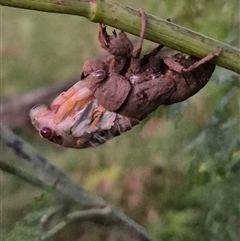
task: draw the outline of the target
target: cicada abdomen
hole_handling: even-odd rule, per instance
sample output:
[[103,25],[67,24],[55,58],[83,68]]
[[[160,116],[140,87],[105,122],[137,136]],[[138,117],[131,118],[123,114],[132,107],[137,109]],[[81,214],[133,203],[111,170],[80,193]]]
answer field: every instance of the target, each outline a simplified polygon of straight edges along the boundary
[[113,138],[120,135],[125,132],[131,129],[134,125],[138,124],[138,120],[126,117],[107,110],[100,105],[96,99],[89,102],[80,114],[78,118],[70,130],[71,135],[75,140],[76,146],[75,144],[74,148],[84,148],[96,146],[100,145]]

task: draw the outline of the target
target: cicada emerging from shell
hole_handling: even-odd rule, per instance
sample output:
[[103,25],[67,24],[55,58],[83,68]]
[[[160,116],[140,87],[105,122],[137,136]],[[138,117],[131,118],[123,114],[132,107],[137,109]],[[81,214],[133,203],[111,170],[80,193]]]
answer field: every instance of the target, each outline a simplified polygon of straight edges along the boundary
[[51,105],[42,104],[34,106],[30,111],[30,117],[33,125],[38,131],[41,137],[45,138],[61,146],[75,148],[84,148],[101,145],[110,139],[130,129],[139,122],[136,119],[128,118],[116,113],[108,111],[101,105],[97,101],[92,93],[87,86],[92,81],[97,81],[102,80],[105,76],[105,72],[101,70],[99,71],[94,71],[83,80],[78,82],[67,91],[62,93],[53,101]]
[[67,91],[62,93],[54,100],[50,106],[46,105],[37,105],[31,109],[30,115],[33,126],[37,129],[42,137],[65,147],[80,148],[85,148],[102,144],[108,140],[130,129],[161,105],[168,105],[182,101],[197,93],[207,83],[215,68],[215,65],[209,61],[220,55],[222,49],[218,49],[214,52],[201,59],[196,58],[190,55],[180,53],[170,56],[161,56],[159,53],[164,46],[160,45],[155,48],[144,56],[140,57],[146,26],[146,17],[142,9],[139,10],[141,25],[140,37],[135,47],[122,30],[118,35],[114,30],[112,35],[107,35],[106,26],[101,24],[98,35],[101,46],[110,54],[105,62],[98,59],[89,60],[84,63],[81,80]]

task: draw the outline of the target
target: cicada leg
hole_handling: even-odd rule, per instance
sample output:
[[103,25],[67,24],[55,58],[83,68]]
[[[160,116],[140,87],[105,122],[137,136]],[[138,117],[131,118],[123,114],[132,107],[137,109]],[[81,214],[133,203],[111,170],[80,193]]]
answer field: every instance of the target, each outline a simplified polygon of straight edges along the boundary
[[56,98],[55,99],[52,103],[52,105],[59,105],[59,106],[61,105],[68,100],[77,93],[77,92],[86,87],[86,82],[84,81],[78,81],[77,83],[70,88],[65,92],[63,92]]
[[[103,24],[99,24],[99,27],[98,38],[102,48],[103,48],[108,51],[108,43],[111,37],[108,34],[106,30],[106,26]],[[116,31],[113,32],[115,39],[117,36]]]
[[98,106],[98,107],[93,114],[93,120],[89,126],[88,128],[88,132],[91,133],[96,131],[99,127],[99,123],[103,114],[106,110],[103,106],[99,105]]
[[144,37],[146,28],[146,24],[147,22],[145,14],[143,10],[143,9],[140,8],[139,11],[140,16],[141,20],[141,30],[139,39],[137,44],[134,48],[132,52],[132,57],[135,58],[139,58],[139,57],[141,53]]
[[59,106],[56,113],[54,121],[57,124],[61,122],[73,109],[76,105],[81,106],[92,97],[93,93],[84,85],[79,81],[72,87],[67,91],[60,94],[53,102],[51,106]]
[[108,35],[106,28],[106,26],[102,24],[100,24],[100,30],[99,28],[98,38],[102,48],[104,48],[109,53],[116,57],[121,57],[125,59],[131,52],[133,48],[133,46],[131,42],[127,36],[123,31],[120,31],[118,35],[117,34],[115,30],[113,31],[113,35]]
[[77,106],[79,110],[83,108],[87,102],[93,98],[93,93],[86,87],[83,88],[75,92],[72,93],[74,94],[70,97],[62,104],[60,106],[56,113],[54,122],[57,124],[61,122],[73,109]]
[[221,48],[216,48],[218,49],[213,52],[211,52],[206,56],[193,64],[187,68],[182,69],[182,72],[189,72],[196,69],[197,68],[201,65],[202,65],[207,62],[215,58],[216,57],[217,57],[221,54],[222,50]]
[[55,123],[58,124],[77,106],[80,111],[85,106],[87,102],[94,98],[94,94],[93,93],[88,87],[89,83],[92,82],[98,82],[104,79],[106,74],[104,70],[96,70],[98,71],[94,71],[83,80],[78,82],[66,92],[64,92],[54,100],[51,106],[59,106],[55,116]]

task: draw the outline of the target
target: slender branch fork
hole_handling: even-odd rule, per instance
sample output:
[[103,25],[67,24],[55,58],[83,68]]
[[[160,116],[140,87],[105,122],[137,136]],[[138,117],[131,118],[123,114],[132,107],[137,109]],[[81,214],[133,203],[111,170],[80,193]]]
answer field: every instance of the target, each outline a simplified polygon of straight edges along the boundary
[[[75,15],[86,17],[89,21],[102,23],[135,35],[140,35],[140,24],[138,11],[132,8],[107,0],[0,0],[0,4],[6,6],[33,10],[56,13]],[[222,53],[217,59],[213,61],[215,64],[240,74],[240,50],[236,48],[218,41],[179,26],[166,20],[160,19],[146,13],[147,19],[147,26],[145,36],[145,38],[151,41],[162,44],[166,46],[191,55],[201,58],[214,51],[218,48],[222,48]]]
[[72,181],[69,177],[54,166],[43,156],[29,144],[4,127],[0,126],[0,146],[1,150],[0,161],[0,169],[8,173],[19,177],[30,184],[38,188],[40,188],[50,193],[61,203],[70,207],[75,207],[79,212],[74,212],[67,215],[66,217],[68,221],[60,223],[53,229],[43,235],[42,240],[47,240],[49,236],[54,234],[75,220],[86,221],[100,215],[111,225],[124,225],[136,238],[136,240],[148,241],[152,241],[144,228],[133,221],[122,212],[116,208],[110,205],[100,197],[86,190]]

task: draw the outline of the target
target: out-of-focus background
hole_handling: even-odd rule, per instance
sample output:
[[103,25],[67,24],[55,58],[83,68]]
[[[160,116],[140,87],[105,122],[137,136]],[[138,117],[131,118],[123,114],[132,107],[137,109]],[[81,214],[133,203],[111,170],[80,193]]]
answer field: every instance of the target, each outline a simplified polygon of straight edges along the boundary
[[[239,114],[240,108],[239,75],[218,67],[207,86],[192,98],[179,104],[166,107],[161,107],[139,126],[99,147],[84,150],[64,149],[39,137],[28,122],[20,125],[11,127],[16,133],[29,142],[57,166],[68,174],[77,182],[122,209],[126,214],[145,227],[153,237],[167,241],[191,241],[195,240],[214,241],[236,241],[240,239],[240,145]],[[1,13],[1,50],[2,62],[1,72],[2,81],[1,98],[31,91],[41,87],[79,78],[84,61],[91,58],[105,57],[105,51],[101,49],[97,39],[98,24],[92,23],[82,17],[54,14],[3,7]],[[239,48],[240,44],[239,33],[239,0],[183,0],[179,1],[169,0],[140,0],[126,1],[117,1],[135,8],[143,8],[146,12],[164,19],[169,18],[175,23]],[[37,190],[15,177],[1,172],[1,232],[7,232],[30,211],[36,197],[41,196],[41,191]],[[81,234],[76,240],[115,240],[105,228],[81,226]],[[145,41],[143,52],[150,50],[157,44]],[[137,40],[135,36],[130,36],[133,41]],[[66,234],[63,240],[70,240]],[[12,112],[10,105],[8,114]]]

